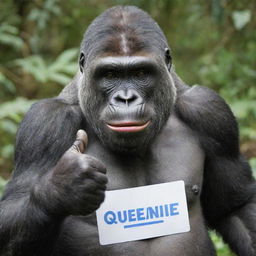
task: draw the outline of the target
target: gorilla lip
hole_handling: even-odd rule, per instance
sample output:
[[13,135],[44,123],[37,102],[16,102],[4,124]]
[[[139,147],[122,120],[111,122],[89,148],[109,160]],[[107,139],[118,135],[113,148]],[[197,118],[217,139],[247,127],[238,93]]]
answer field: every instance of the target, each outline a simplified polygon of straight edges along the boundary
[[128,122],[112,123],[108,123],[107,125],[111,130],[119,132],[136,132],[144,130],[148,125],[149,125],[150,121],[145,122],[147,123],[137,122]]

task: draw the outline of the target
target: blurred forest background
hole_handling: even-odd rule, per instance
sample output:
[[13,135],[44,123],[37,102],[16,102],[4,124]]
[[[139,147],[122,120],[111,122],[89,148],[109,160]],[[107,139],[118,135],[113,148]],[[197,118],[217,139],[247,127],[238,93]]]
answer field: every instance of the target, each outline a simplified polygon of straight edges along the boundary
[[[172,49],[174,62],[177,72],[185,82],[191,85],[197,84],[206,86],[215,90],[229,103],[239,122],[241,137],[241,150],[249,160],[256,176],[256,11],[256,0],[250,0],[136,0],[132,1],[120,0],[69,0],[65,1],[55,0],[1,0],[0,5],[0,138],[0,194],[12,172],[15,137],[18,126],[25,113],[34,101],[42,98],[55,96],[71,80],[77,69],[78,51],[84,31],[94,18],[107,8],[117,4],[124,4],[135,5],[149,12],[158,23],[165,33]],[[232,255],[222,241],[216,234],[212,233],[212,238],[218,251],[219,256],[227,256]]]

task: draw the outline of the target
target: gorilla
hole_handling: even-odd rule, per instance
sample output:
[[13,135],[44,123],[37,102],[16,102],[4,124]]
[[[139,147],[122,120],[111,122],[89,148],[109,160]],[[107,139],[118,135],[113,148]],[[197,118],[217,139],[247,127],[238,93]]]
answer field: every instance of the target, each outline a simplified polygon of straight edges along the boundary
[[[167,40],[158,25],[147,13],[135,7],[127,6],[117,6],[107,10],[93,21],[85,33],[81,46],[79,61],[79,70],[74,78],[57,97],[40,101],[34,104],[24,118],[17,133],[14,172],[0,203],[0,255],[23,256],[119,256],[152,255],[167,256],[214,256],[215,251],[207,232],[208,228],[215,229],[239,256],[256,256],[256,184],[249,166],[240,153],[237,123],[230,109],[222,98],[213,91],[201,86],[188,87],[175,73]],[[191,228],[189,232],[130,242],[100,246],[95,212],[104,200],[105,191],[169,182],[179,180],[184,180]]]

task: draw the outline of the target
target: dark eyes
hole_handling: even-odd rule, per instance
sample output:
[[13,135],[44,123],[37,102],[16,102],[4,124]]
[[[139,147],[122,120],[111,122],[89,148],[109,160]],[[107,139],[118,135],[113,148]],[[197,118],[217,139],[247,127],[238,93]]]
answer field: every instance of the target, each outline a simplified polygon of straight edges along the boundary
[[[140,79],[144,79],[145,77],[149,75],[147,71],[143,69],[142,69],[135,71],[131,72],[131,75],[135,78]],[[116,71],[108,71],[104,72],[102,76],[104,77],[102,78],[108,79],[112,79],[117,78],[121,75]]]
[[108,79],[112,79],[117,77],[117,73],[113,71],[106,71],[103,76],[104,78]]
[[134,74],[135,77],[139,79],[143,79],[149,74],[143,69],[139,69],[141,70],[136,71]]

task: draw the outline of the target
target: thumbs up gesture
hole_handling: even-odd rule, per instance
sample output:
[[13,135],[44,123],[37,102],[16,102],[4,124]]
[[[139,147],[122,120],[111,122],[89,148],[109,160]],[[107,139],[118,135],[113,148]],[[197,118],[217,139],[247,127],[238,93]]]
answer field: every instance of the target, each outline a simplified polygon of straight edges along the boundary
[[73,150],[74,152],[83,153],[85,152],[88,142],[88,138],[86,132],[83,130],[78,130],[76,137],[76,139],[72,146],[70,150]]
[[48,184],[48,188],[52,207],[51,210],[54,214],[69,215],[86,215],[95,211],[100,205],[103,202],[107,183],[106,170],[105,166],[100,161],[93,157],[85,154],[88,140],[86,132],[80,129],[77,133],[76,139],[70,149],[65,152],[56,165],[51,173],[50,182],[51,185]]

